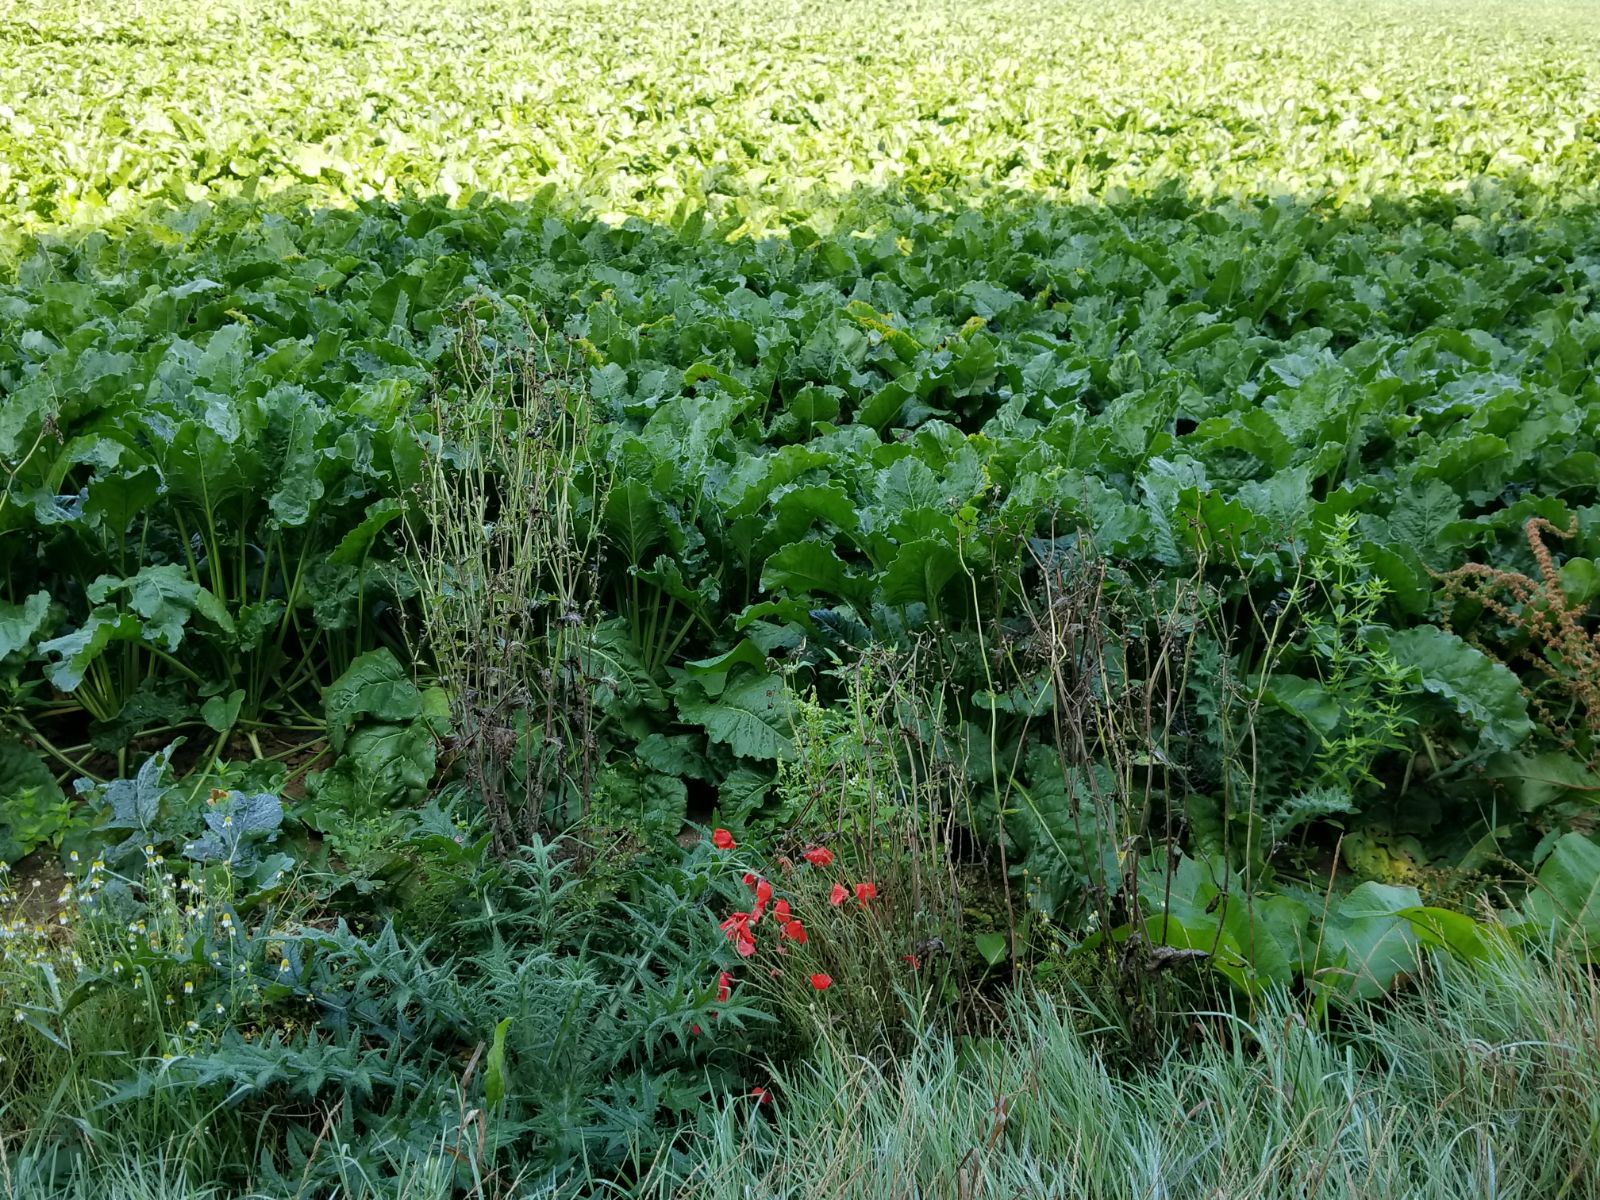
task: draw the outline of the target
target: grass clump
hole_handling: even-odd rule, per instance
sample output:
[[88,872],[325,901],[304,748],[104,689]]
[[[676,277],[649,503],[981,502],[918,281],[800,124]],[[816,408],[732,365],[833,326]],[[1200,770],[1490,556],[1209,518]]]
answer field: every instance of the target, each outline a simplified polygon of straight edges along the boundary
[[1332,1024],[1309,1022],[1301,1005],[1279,993],[1249,1012],[1194,1012],[1191,1035],[1145,1067],[1119,1067],[1100,1050],[1106,1025],[1085,997],[1017,996],[997,1036],[975,1040],[932,1030],[889,1065],[826,1042],[818,1058],[779,1074],[769,1107],[735,1100],[710,1119],[690,1161],[654,1176],[652,1196],[715,1198],[742,1196],[872,1198],[1015,1196],[1105,1198],[1345,1198],[1574,1197],[1594,1195],[1600,1134],[1600,991],[1580,963],[1510,949],[1481,965],[1444,964],[1390,1007],[1363,1008]]

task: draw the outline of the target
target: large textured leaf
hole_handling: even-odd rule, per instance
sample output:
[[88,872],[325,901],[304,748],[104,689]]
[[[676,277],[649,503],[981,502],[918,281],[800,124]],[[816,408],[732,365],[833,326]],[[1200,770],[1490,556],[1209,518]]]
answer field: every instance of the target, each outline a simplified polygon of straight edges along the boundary
[[351,732],[359,721],[368,720],[392,724],[415,720],[423,715],[422,696],[408,672],[388,649],[380,649],[361,655],[323,694],[330,742],[336,751],[342,751]]
[[1576,943],[1591,953],[1600,949],[1600,846],[1583,834],[1569,833],[1557,840],[1539,869],[1534,885],[1524,899],[1522,908],[1526,921],[1540,934],[1561,943]]
[[72,692],[81,684],[88,669],[113,643],[140,640],[144,628],[136,616],[107,607],[94,609],[77,630],[42,643],[38,649],[51,659],[45,669],[46,675],[52,684],[63,692]]
[[283,818],[282,806],[278,797],[265,793],[248,794],[229,790],[220,798],[212,797],[202,815],[205,829],[201,836],[185,846],[184,855],[202,864],[222,863],[239,872],[250,873],[259,861],[261,846],[275,840]]
[[626,480],[613,487],[606,498],[605,521],[609,535],[624,549],[631,561],[638,562],[665,534],[659,503],[648,484],[638,480]]
[[879,594],[882,601],[889,604],[921,603],[936,606],[945,588],[961,571],[960,557],[954,548],[942,539],[925,538],[903,544],[882,575],[879,584]]
[[1533,730],[1519,680],[1510,670],[1462,640],[1458,635],[1432,626],[1419,626],[1389,634],[1387,649],[1401,665],[1414,671],[1425,689],[1447,700],[1457,712],[1474,721],[1485,744],[1507,751],[1521,743]]
[[1316,981],[1338,998],[1371,999],[1386,993],[1400,975],[1415,971],[1419,964],[1417,936],[1405,914],[1423,906],[1416,889],[1368,881],[1354,888],[1325,919]]
[[741,757],[759,760],[788,759],[794,756],[789,700],[786,686],[780,677],[752,671],[744,671],[731,679],[714,701],[685,689],[676,697],[679,717],[685,722],[702,726],[712,741],[725,744]]
[[621,710],[639,708],[660,711],[667,707],[667,698],[660,686],[640,661],[626,621],[614,619],[579,632],[573,655],[575,665],[595,687],[595,701],[601,708]]
[[13,861],[31,852],[37,847],[57,840],[70,817],[65,795],[43,758],[14,741],[0,738],[0,862]]
[[307,795],[314,805],[311,817],[321,828],[338,828],[344,820],[373,815],[394,805],[421,803],[434,777],[436,762],[436,741],[428,722],[418,720],[405,724],[363,724],[345,737],[339,757],[327,771],[311,773],[307,781]]
[[[1122,884],[1116,853],[1117,788],[1111,771],[1099,765],[1091,773],[1069,766],[1065,774],[1052,748],[1037,746],[1027,755],[1024,773],[1006,786],[1005,835],[1013,844],[1012,864],[1019,873],[1025,869],[1029,904],[1050,913],[1080,917],[1090,895],[1100,890],[1113,895]],[[990,822],[985,813],[985,824],[999,833],[999,819]]]
[[1536,754],[1502,754],[1494,756],[1484,767],[1485,775],[1500,781],[1510,789],[1521,812],[1531,814],[1558,800],[1575,799],[1600,808],[1600,774],[1572,755],[1558,751]]
[[859,603],[864,594],[863,581],[847,567],[832,546],[816,541],[801,541],[785,546],[769,557],[762,571],[761,582],[762,589],[797,596],[819,596]]
[[23,653],[31,648],[37,636],[45,626],[50,606],[50,594],[41,591],[29,596],[20,604],[0,603],[0,660]]

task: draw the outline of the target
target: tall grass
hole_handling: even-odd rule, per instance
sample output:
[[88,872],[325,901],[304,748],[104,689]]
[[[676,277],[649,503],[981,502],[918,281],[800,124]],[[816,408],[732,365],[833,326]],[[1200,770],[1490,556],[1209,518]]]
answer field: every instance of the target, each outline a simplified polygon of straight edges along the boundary
[[706,1121],[689,1165],[658,1171],[644,1191],[664,1199],[737,1197],[952,1198],[1005,1197],[1164,1200],[1188,1198],[1542,1198],[1594,1196],[1600,1175],[1600,989],[1579,965],[1512,953],[1479,968],[1444,965],[1395,1006],[1350,1017],[1337,1028],[1308,1026],[1293,1001],[1280,996],[1251,1015],[1196,1015],[1194,1041],[1152,1066],[1116,1071],[1094,1050],[1093,1013],[1049,998],[1017,999],[1006,1035],[986,1044],[929,1034],[891,1067],[828,1050],[778,1083],[770,1107],[734,1099]]
[[[842,1025],[823,1024],[809,1057],[773,1067],[769,1104],[737,1092],[687,1120],[660,1155],[641,1154],[629,1170],[544,1176],[533,1169],[549,1127],[478,1172],[468,1122],[422,1136],[352,1136],[336,1111],[275,1114],[317,1132],[308,1163],[272,1169],[263,1157],[269,1125],[194,1091],[173,1090],[106,1108],[105,1057],[150,1054],[149,1039],[109,1008],[79,1023],[39,1062],[49,1073],[11,1074],[0,1098],[0,1195],[17,1200],[262,1197],[268,1200],[504,1200],[601,1195],[684,1200],[793,1197],[880,1200],[1076,1197],[1097,1200],[1351,1200],[1363,1198],[1575,1200],[1600,1193],[1600,987],[1583,963],[1509,945],[1484,963],[1433,960],[1401,996],[1309,1023],[1296,998],[1279,993],[1249,1010],[1193,1012],[1167,1026],[1183,1030],[1154,1061],[1130,1061],[1123,1032],[1093,997],[1014,993],[992,1038],[962,1038],[938,1021],[904,1038],[895,1057],[855,1053]],[[23,1022],[9,1022],[2,1047],[8,1059],[44,1052]]]

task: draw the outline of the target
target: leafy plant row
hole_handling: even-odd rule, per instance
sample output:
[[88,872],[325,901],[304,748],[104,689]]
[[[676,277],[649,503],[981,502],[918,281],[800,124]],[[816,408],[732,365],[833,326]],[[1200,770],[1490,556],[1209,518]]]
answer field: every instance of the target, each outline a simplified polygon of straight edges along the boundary
[[1055,0],[1003,4],[868,0],[838,11],[789,0],[581,2],[556,11],[491,0],[444,4],[339,0],[313,8],[292,0],[246,0],[223,9],[186,2],[153,7],[18,0],[0,37],[0,244],[26,230],[98,223],[159,205],[296,191],[319,202],[419,194],[525,196],[548,184],[590,210],[659,219],[703,209],[737,217],[758,232],[820,217],[853,188],[982,191],[995,185],[1077,201],[1139,194],[1174,181],[1201,198],[1285,195],[1342,202],[1468,190],[1490,180],[1527,199],[1557,202],[1593,192],[1600,86],[1593,69],[1598,39],[1583,7],[1542,0],[1510,8],[1483,2],[1389,6],[1316,0],[1297,22],[1250,0],[1181,8],[1148,0],[1116,0],[1088,15]]
[[[423,464],[441,449],[428,396],[462,392],[461,330],[488,356],[533,355],[550,371],[580,372],[596,424],[572,495],[603,544],[583,672],[600,687],[602,772],[582,799],[665,832],[682,823],[695,787],[731,822],[782,815],[763,806],[777,766],[793,757],[793,696],[866,645],[935,637],[957,698],[957,738],[1005,760],[976,816],[1015,808],[1010,782],[1055,798],[1011,820],[1014,860],[1067,905],[1088,878],[1062,858],[1073,785],[1037,755],[1040,677],[1022,652],[994,671],[995,638],[1019,639],[1051,565],[1087,546],[1114,565],[1115,618],[1128,645],[1180,626],[1186,666],[1160,750],[1182,769],[1159,789],[1196,849],[1272,851],[1308,822],[1334,816],[1352,829],[1360,874],[1406,883],[1431,864],[1530,863],[1592,794],[1590,731],[1534,739],[1529,707],[1553,682],[1513,675],[1501,633],[1442,603],[1439,574],[1469,560],[1537,574],[1524,526],[1535,517],[1561,531],[1559,582],[1580,612],[1597,588],[1595,242],[1583,216],[1474,222],[1445,200],[1379,208],[1360,221],[1290,204],[1198,207],[1176,193],[1117,208],[1007,201],[946,213],[884,197],[863,197],[836,231],[748,240],[695,219],[678,228],[601,222],[555,204],[408,202],[306,212],[199,206],[116,238],[43,239],[2,295],[4,637],[11,728],[40,762],[13,775],[12,855],[58,836],[66,810],[49,774],[184,728],[233,735],[321,733],[324,690],[376,639],[402,640],[395,613],[413,590],[390,535],[415,516]],[[341,803],[389,804],[426,786],[433,757],[383,744],[411,767],[349,770]],[[1229,725],[1247,705],[1259,762],[1243,805]],[[1109,680],[1135,683],[1132,661],[1105,664]]]

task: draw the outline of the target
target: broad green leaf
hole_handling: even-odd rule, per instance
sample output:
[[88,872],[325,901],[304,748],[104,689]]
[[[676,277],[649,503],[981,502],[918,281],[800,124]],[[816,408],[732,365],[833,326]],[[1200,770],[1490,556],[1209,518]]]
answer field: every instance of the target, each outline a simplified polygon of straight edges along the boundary
[[145,631],[139,619],[130,613],[121,613],[111,607],[100,607],[93,610],[77,630],[40,644],[39,649],[49,660],[45,669],[46,678],[60,691],[70,693],[77,689],[90,667],[113,643],[139,641]]
[[373,503],[364,519],[344,535],[330,553],[328,559],[331,563],[342,566],[357,565],[369,555],[386,527],[401,516],[404,507],[398,499],[387,498]]
[[246,693],[243,689],[236,689],[225,697],[215,696],[206,701],[201,708],[201,715],[207,726],[216,732],[224,733],[232,729],[237,722]]
[[1008,952],[1008,939],[1004,933],[980,933],[973,936],[974,945],[986,963],[991,967],[998,966],[1006,959]]
[[903,544],[879,580],[879,596],[885,604],[924,603],[935,607],[944,589],[961,571],[960,557],[948,543],[939,539],[926,538]]
[[1489,956],[1489,946],[1483,927],[1467,915],[1448,909],[1429,906],[1399,910],[1398,914],[1410,922],[1413,930],[1424,944],[1442,947],[1464,960],[1481,961]]
[[1367,881],[1354,888],[1325,919],[1316,982],[1340,998],[1371,999],[1385,994],[1402,974],[1414,972],[1419,966],[1417,937],[1403,913],[1423,907],[1416,889]]
[[1591,558],[1573,557],[1564,562],[1560,569],[1560,580],[1562,589],[1570,603],[1577,605],[1588,605],[1600,596],[1600,569]]
[[758,760],[788,759],[794,756],[787,688],[781,677],[752,671],[744,671],[730,679],[715,701],[680,690],[676,702],[680,720],[703,727],[712,741],[725,744],[741,757]]
[[40,591],[29,596],[20,604],[12,604],[0,601],[0,660],[25,653],[32,647],[39,633],[44,629],[50,608],[50,593]]
[[1452,633],[1429,625],[1392,632],[1388,637],[1387,650],[1400,665],[1416,673],[1423,688],[1449,702],[1457,712],[1475,722],[1484,743],[1507,751],[1522,743],[1533,730],[1519,679],[1508,669]]
[[330,743],[336,751],[343,751],[350,734],[360,721],[371,721],[391,724],[416,720],[423,715],[422,697],[409,673],[387,648],[360,655],[339,678],[325,690],[323,699]]
[[658,683],[640,661],[625,620],[618,618],[579,631],[573,651],[575,665],[595,684],[595,703],[603,710],[641,708],[654,711],[665,711],[668,700]]
[[1502,782],[1511,790],[1522,813],[1531,814],[1560,799],[1576,799],[1588,805],[1600,806],[1600,774],[1572,755],[1559,752],[1546,752],[1538,754],[1497,754],[1485,766],[1484,775]]
[[766,655],[754,642],[746,638],[725,653],[713,657],[685,662],[684,669],[688,674],[701,677],[726,674],[737,665],[743,664],[764,671],[766,667]]
[[40,755],[11,740],[0,738],[0,863],[16,861],[42,845],[59,844],[61,835],[73,818],[72,809],[49,767]]
[[1522,909],[1525,920],[1534,930],[1563,944],[1575,942],[1591,953],[1600,950],[1600,847],[1583,834],[1568,833],[1556,841],[1538,871],[1534,885],[1523,900]]
[[1265,698],[1291,712],[1320,736],[1326,738],[1334,736],[1343,718],[1343,713],[1338,698],[1327,691],[1320,682],[1299,676],[1286,674],[1273,674],[1263,694]]
[[784,546],[769,557],[762,571],[760,583],[763,590],[805,596],[824,596],[859,603],[865,595],[863,581],[845,565],[832,546],[819,541],[805,540]]

